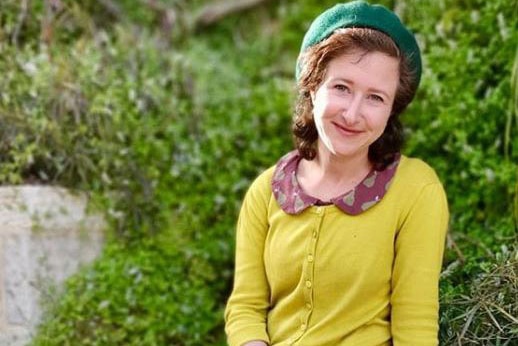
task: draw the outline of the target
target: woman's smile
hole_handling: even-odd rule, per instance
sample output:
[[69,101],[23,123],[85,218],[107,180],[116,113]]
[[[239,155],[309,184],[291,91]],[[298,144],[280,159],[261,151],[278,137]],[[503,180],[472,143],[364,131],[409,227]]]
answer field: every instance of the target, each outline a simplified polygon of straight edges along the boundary
[[347,137],[357,136],[358,135],[363,133],[365,131],[358,129],[353,128],[334,122],[332,122],[332,123],[340,133]]

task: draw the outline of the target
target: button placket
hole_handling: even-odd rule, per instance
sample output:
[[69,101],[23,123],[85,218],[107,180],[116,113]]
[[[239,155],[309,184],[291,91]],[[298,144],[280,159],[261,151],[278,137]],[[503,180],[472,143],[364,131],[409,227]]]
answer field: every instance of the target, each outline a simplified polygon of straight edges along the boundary
[[322,220],[324,216],[324,208],[320,207],[315,208],[316,215],[313,232],[311,232],[306,254],[304,266],[305,284],[304,282],[305,287],[304,292],[305,308],[306,308],[301,317],[301,322],[299,330],[299,337],[307,330],[310,317],[313,311],[313,305],[314,294],[313,296],[315,282],[314,281],[314,267],[316,258],[315,258],[317,242],[319,237]]
[[303,289],[304,303],[300,318],[300,324],[297,331],[288,342],[291,345],[295,345],[308,329],[310,317],[313,311],[314,305],[314,294],[313,296],[315,282],[314,281],[314,266],[316,259],[316,247],[320,232],[322,221],[325,213],[325,209],[321,207],[317,207],[314,210],[315,215],[313,229],[310,233],[303,265]]

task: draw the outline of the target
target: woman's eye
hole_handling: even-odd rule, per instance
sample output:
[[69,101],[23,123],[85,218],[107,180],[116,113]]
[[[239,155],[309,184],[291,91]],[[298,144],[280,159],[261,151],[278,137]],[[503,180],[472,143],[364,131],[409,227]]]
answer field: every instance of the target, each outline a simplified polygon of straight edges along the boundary
[[370,95],[370,98],[375,101],[380,102],[384,102],[384,100],[381,96],[373,94],[374,95]]
[[336,89],[340,91],[347,91],[350,89],[345,85],[339,84],[335,86]]

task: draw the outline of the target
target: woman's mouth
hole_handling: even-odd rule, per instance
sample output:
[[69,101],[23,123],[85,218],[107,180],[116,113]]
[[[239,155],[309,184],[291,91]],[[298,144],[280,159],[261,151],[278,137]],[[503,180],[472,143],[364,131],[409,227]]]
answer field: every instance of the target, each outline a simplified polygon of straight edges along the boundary
[[339,123],[333,123],[333,125],[337,128],[339,132],[347,136],[350,136],[357,135],[363,132],[363,131],[358,129],[352,128],[338,124]]

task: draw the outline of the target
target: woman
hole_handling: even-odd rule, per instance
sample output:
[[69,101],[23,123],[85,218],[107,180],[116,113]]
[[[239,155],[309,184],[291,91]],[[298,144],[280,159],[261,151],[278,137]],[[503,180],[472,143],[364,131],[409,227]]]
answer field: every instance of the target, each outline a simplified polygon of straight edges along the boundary
[[447,201],[442,186],[433,170],[422,161],[401,155],[402,128],[398,118],[413,98],[420,80],[421,64],[419,49],[414,37],[392,12],[381,6],[355,1],[334,6],[315,19],[304,39],[297,67],[299,95],[293,128],[297,149],[280,159],[277,164],[260,175],[251,186],[245,197],[237,225],[235,278],[234,287],[225,312],[228,341],[231,346],[288,345],[320,346],[351,345],[371,346],[378,345],[437,345],[438,317],[438,283],[448,219]]

